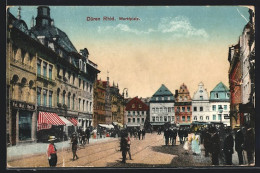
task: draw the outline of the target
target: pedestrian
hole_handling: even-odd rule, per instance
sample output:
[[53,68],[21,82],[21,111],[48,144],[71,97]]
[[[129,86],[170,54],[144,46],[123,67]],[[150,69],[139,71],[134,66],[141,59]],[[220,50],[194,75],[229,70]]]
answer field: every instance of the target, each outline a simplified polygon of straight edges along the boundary
[[188,152],[190,148],[190,143],[188,138],[183,139],[185,140],[183,148],[184,148],[185,152],[185,154],[188,154]]
[[142,139],[146,138],[145,137],[145,133],[146,133],[144,128],[143,130],[142,128]]
[[169,129],[167,127],[164,132],[165,142],[166,147],[169,143],[169,137],[170,133],[169,135]]
[[86,136],[87,142],[89,145],[90,134],[90,130],[91,129],[87,128],[85,134],[86,132]]
[[177,128],[175,126],[173,129],[173,145],[176,145],[176,141],[177,133]]
[[235,135],[235,149],[237,152],[239,160],[239,165],[242,165],[244,161],[243,158],[243,151],[244,141],[244,137],[243,133],[241,129],[238,129]]
[[183,129],[181,128],[180,127],[178,133],[180,144],[183,144]]
[[226,135],[224,141],[224,149],[223,147],[225,157],[225,161],[226,165],[232,165],[232,157],[234,144],[234,140],[232,135],[231,133],[231,129],[227,128],[224,130],[226,131]]
[[141,139],[141,135],[142,133],[141,128],[139,131],[138,129],[138,133],[139,141]]
[[49,136],[49,137],[48,141],[50,142],[49,146],[48,144],[47,153],[49,164],[50,167],[56,167],[57,161],[57,150],[54,144],[54,142],[57,138],[54,136]]
[[191,147],[192,145],[192,151],[194,155],[200,154],[201,153],[200,144],[200,137],[198,133],[194,133],[196,134],[193,134],[192,138],[192,142]]
[[220,146],[220,142],[219,133],[218,135],[217,131],[215,127],[212,127],[212,132],[213,134],[211,138],[212,146],[211,144],[212,150],[211,148],[212,161],[212,165],[219,165],[219,160]]
[[126,159],[127,147],[127,142],[128,144],[127,139],[127,134],[124,132],[123,131],[121,135],[120,146],[120,150],[122,153],[122,163],[126,163]]
[[128,152],[130,160],[132,160],[131,155],[130,149],[131,141],[129,136],[128,135],[127,142],[127,151],[126,155]]
[[205,152],[205,157],[208,157],[209,156],[209,152],[211,152],[211,135],[208,130],[210,129],[206,128],[204,134],[204,139],[203,140]]
[[248,128],[246,131],[245,140],[244,142],[245,146],[244,145],[245,149],[246,153],[247,153],[247,157],[248,163],[249,165],[254,163],[254,159],[253,157],[255,146],[255,138],[254,133],[252,128]]
[[74,133],[72,136],[71,142],[72,146],[73,160],[74,162],[76,156],[76,159],[78,159],[78,157],[76,153],[77,149],[78,142],[76,134]]

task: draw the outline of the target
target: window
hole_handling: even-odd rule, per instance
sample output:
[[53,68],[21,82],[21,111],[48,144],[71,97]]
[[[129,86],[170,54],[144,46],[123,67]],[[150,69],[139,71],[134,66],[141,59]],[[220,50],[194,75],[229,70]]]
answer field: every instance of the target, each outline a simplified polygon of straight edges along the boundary
[[177,107],[177,112],[180,112],[180,107]]
[[137,118],[137,123],[140,123],[140,118]]
[[90,83],[90,94],[92,91],[92,85]]
[[83,90],[85,90],[85,81],[83,79]]
[[190,116],[187,116],[187,121],[190,121]]
[[132,122],[131,121],[131,118],[128,118],[128,123]]
[[155,121],[155,117],[153,115],[152,120],[154,123]]
[[162,112],[162,106],[160,109],[160,112]]
[[73,74],[73,81],[72,82],[74,86],[75,83],[75,74]]
[[170,97],[168,97],[168,100],[170,100]]
[[79,89],[81,86],[81,79],[79,77]]
[[72,106],[73,111],[75,108],[75,95],[73,95]]
[[41,104],[41,88],[37,88],[37,105],[40,106]]
[[47,106],[47,90],[45,89],[43,89],[43,106]]
[[156,102],[158,99],[158,97],[156,97]]
[[220,105],[218,105],[218,109],[219,111],[222,106]]
[[68,97],[67,103],[68,101],[67,105],[69,109],[70,107],[70,100],[71,94],[69,92]]
[[89,105],[89,111],[92,112],[92,102],[90,102]]
[[164,117],[160,116],[160,121],[164,120],[162,118]]
[[172,121],[174,121],[174,116],[172,116]]
[[47,63],[45,62],[43,62],[43,76],[46,77],[47,77]]
[[200,96],[200,100],[203,100],[203,96]]
[[162,100],[164,100],[164,97],[162,97]]
[[135,111],[133,111],[133,115],[135,116]]
[[135,123],[135,118],[133,118],[133,123]]
[[81,100],[79,97],[79,102],[78,109],[80,112],[80,108]]
[[213,120],[216,120],[216,115],[213,115]]
[[216,105],[212,105],[212,110],[215,111],[216,111]]
[[197,116],[194,116],[194,120],[197,120]]
[[128,111],[128,115],[131,115],[130,111]]
[[167,121],[167,117],[165,115],[164,117],[164,121],[166,122]]
[[164,111],[166,114],[167,112],[167,108],[165,106]]
[[41,60],[38,59],[37,62],[37,74],[40,75],[41,75]]
[[230,98],[230,93],[227,93],[227,98]]
[[219,94],[217,92],[215,95],[216,98],[219,98]]
[[224,105],[224,110],[227,110],[227,105]]
[[142,118],[142,123],[144,123],[144,118]]
[[158,122],[159,121],[159,117],[156,117],[156,121]]
[[132,108],[135,108],[135,104],[132,104]]
[[185,112],[185,107],[182,107],[182,112]]
[[85,111],[85,100],[83,100],[83,111]]
[[53,66],[51,65],[49,65],[49,79],[52,80],[52,72]]
[[185,121],[185,116],[182,116],[182,121]]
[[221,114],[218,114],[218,120],[221,120]]
[[53,92],[51,91],[49,91],[49,107],[52,107],[52,96]]
[[197,107],[194,107],[193,110],[195,113],[197,111]]
[[190,107],[187,107],[187,112],[190,112]]
[[152,113],[155,113],[155,108],[152,108]]
[[203,111],[203,107],[200,107],[200,111]]
[[142,106],[143,105],[139,104],[139,108],[142,108]]
[[86,90],[88,91],[89,90],[89,86],[88,82],[86,82],[86,86],[87,86]]
[[169,106],[168,111],[169,112],[171,112],[171,108]]
[[200,120],[203,120],[203,116],[200,116]]
[[209,120],[209,116],[206,116],[206,120]]
[[156,108],[156,112],[158,113],[159,112],[159,108]]
[[65,105],[65,96],[66,92],[64,91],[63,90],[63,95],[62,104]]

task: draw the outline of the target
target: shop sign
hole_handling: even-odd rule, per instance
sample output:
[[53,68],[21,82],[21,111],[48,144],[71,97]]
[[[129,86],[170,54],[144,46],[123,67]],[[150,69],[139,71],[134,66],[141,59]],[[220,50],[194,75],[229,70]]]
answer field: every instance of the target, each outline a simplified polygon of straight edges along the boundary
[[28,103],[16,101],[11,101],[12,108],[13,107],[23,109],[31,110],[35,110],[35,105],[30,104]]

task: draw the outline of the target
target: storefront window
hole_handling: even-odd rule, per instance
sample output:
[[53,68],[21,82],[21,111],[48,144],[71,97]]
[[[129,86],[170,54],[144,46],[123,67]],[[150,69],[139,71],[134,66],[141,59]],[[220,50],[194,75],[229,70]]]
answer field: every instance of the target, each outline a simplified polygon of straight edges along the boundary
[[31,134],[32,120],[32,116],[31,112],[25,111],[20,111],[19,114],[19,140],[26,140],[31,139]]

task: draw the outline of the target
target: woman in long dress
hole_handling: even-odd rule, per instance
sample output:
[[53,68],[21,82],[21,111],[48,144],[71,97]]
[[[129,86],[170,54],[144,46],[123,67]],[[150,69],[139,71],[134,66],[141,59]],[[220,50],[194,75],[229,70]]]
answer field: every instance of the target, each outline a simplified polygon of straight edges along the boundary
[[195,134],[194,147],[194,153],[198,155],[201,154],[200,140],[200,136],[197,134],[196,136]]

